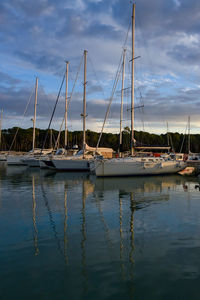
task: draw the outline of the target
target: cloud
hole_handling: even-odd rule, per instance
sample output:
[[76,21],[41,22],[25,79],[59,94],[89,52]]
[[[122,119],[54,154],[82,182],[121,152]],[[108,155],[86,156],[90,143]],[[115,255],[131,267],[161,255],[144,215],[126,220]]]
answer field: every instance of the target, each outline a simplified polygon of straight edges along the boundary
[[22,81],[9,75],[2,72],[0,72],[0,82],[3,83],[10,85],[14,85],[19,83]]
[[[50,113],[57,95],[58,86],[65,69],[65,59],[70,61],[69,88],[71,88],[84,49],[88,49],[87,78],[88,121],[90,125],[95,124],[98,128],[104,117],[108,100],[110,96],[115,75],[132,12],[132,6],[129,1],[119,0],[66,0],[36,0],[32,2],[24,0],[8,0],[0,3],[1,44],[0,49],[0,55],[3,66],[0,75],[0,97],[1,105],[8,116],[20,116],[23,112],[32,84],[31,73],[42,78],[44,83],[40,88],[38,110],[38,117],[44,126],[48,122]],[[164,119],[182,123],[189,113],[197,123],[199,92],[198,86],[200,73],[199,61],[200,35],[199,19],[200,15],[200,3],[196,0],[187,1],[171,0],[155,0],[149,1],[141,0],[136,3],[136,20],[135,53],[142,57],[135,62],[135,77],[136,103],[140,101],[141,95],[145,105],[144,111],[146,120],[153,123],[154,129],[163,127],[162,123]],[[80,118],[82,95],[83,67],[82,67],[76,92],[71,109],[71,121],[77,123]],[[120,83],[117,88],[116,102],[112,105],[111,118],[116,125],[118,121],[120,105]],[[129,38],[127,43],[128,53],[126,69],[129,73],[126,78],[126,87],[130,87],[130,53],[131,41],[129,32]],[[56,112],[58,120],[62,119],[64,99],[63,98]],[[140,113],[136,111],[136,126],[139,119]],[[49,103],[49,111],[47,108],[45,103]],[[108,127],[112,128],[109,122]],[[31,115],[31,111],[27,113]]]
[[19,50],[20,51],[16,51],[15,54],[16,55],[22,59],[24,61],[30,62],[34,65],[39,69],[45,70],[57,74],[62,74],[61,71],[63,71],[64,62],[64,58],[63,61],[60,57],[43,52],[45,51],[33,52],[34,51],[31,52]]

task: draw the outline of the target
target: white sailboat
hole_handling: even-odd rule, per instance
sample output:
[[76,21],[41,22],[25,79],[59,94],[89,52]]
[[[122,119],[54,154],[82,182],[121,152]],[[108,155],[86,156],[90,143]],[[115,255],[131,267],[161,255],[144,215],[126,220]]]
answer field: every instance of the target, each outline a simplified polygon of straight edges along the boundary
[[[84,50],[84,81],[83,102],[83,112],[81,116],[83,117],[83,146],[82,151],[80,151],[77,155],[61,157],[53,157],[50,162],[49,160],[47,163],[49,166],[58,170],[73,171],[90,171],[90,161],[94,158],[91,154],[86,151],[86,83],[87,85],[86,78],[87,57],[87,52],[88,51]],[[66,129],[66,124],[67,116],[65,116],[65,131]],[[65,142],[67,142],[67,136],[65,133]]]
[[8,154],[7,157],[7,164],[10,165],[26,165],[28,164],[24,161],[29,157],[33,157],[35,152],[35,129],[36,115],[37,99],[38,83],[38,79],[36,76],[35,91],[35,99],[34,110],[33,127],[33,146],[31,151],[26,154],[18,154],[16,153],[15,155],[11,154]]
[[[33,157],[30,157],[23,161],[30,167],[35,167],[46,168],[53,167],[52,164],[51,160],[54,155],[53,153],[55,152],[53,148],[52,147],[52,131],[50,131],[51,135],[51,145],[50,149],[42,149],[42,154],[40,149],[40,154]],[[63,122],[65,119],[65,145],[67,145],[67,121],[68,101],[67,95],[68,91],[68,77],[69,63],[70,62],[66,61],[66,69],[65,76],[66,80],[65,99],[65,116]],[[60,130],[56,143],[55,148],[57,147],[59,141],[61,129]],[[60,150],[59,152],[59,157],[63,158],[65,151],[60,153]],[[56,153],[56,158],[58,157]],[[61,127],[62,129],[62,124]]]
[[29,167],[40,167],[40,161],[42,157],[45,157],[51,154],[53,150],[52,148],[48,149],[43,149],[42,152],[42,156],[41,153],[41,149],[35,149],[33,154],[31,155],[26,155],[22,158],[22,162]]
[[133,4],[132,25],[132,57],[131,61],[132,65],[131,96],[131,156],[126,158],[104,159],[96,159],[94,162],[94,167],[96,176],[100,176],[104,177],[109,176],[123,176],[142,175],[171,174],[176,173],[180,171],[185,168],[185,164],[183,161],[179,161],[175,159],[171,159],[170,156],[166,157],[138,157],[134,156],[134,103],[134,47],[135,25],[135,4]]
[[166,158],[158,157],[160,158],[152,157],[148,157],[144,158],[140,157],[128,157],[126,158],[119,158],[108,160],[96,160],[94,164],[95,164],[95,172],[96,176],[121,176],[144,175],[149,175],[168,174],[172,174],[177,173],[182,170],[186,167],[185,163],[182,161],[177,161],[170,158]]

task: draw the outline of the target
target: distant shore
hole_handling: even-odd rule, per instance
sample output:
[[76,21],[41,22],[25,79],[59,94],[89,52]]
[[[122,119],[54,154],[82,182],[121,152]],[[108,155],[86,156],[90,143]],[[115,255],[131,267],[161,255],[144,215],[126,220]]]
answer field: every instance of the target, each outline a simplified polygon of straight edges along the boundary
[[[163,134],[157,134],[140,131],[134,131],[134,137],[136,141],[137,146],[170,146],[174,151],[179,152],[188,152],[188,136],[181,133],[175,132],[171,132]],[[2,151],[19,151],[26,152],[32,150],[33,128],[24,129],[22,128],[12,127],[14,128],[4,129],[2,131],[0,149]],[[45,147],[50,148],[54,147],[56,141],[59,133],[59,131],[52,129],[47,133],[47,130],[41,129],[36,128],[36,148],[42,148],[46,134],[47,135]],[[100,144],[101,147],[109,147],[116,151],[119,149],[119,134],[107,133],[103,133],[102,138]],[[68,131],[68,147],[73,147],[75,144],[82,148],[82,138],[83,136],[82,131]],[[190,134],[190,152],[200,152],[200,134]],[[95,132],[87,129],[86,134],[86,143],[92,147],[96,147],[99,136],[100,133]],[[123,130],[123,142],[122,151],[128,151],[130,146],[130,132],[128,127]],[[65,134],[63,130],[60,135],[59,146],[65,148],[64,142],[64,138]],[[13,145],[11,149],[11,145]]]

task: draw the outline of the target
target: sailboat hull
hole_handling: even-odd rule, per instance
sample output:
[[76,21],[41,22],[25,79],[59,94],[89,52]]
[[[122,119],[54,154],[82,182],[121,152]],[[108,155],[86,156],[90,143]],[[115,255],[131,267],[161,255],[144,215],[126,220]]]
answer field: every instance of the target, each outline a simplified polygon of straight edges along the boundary
[[35,158],[28,158],[21,160],[27,165],[29,166],[27,167],[40,167],[40,164],[39,159]]
[[16,166],[21,165],[27,165],[21,160],[24,159],[24,155],[8,155],[7,158],[7,165],[18,165]]
[[98,160],[94,162],[95,166],[95,172],[96,176],[100,177],[119,176],[135,176],[150,175],[169,174],[173,174],[178,172],[184,169],[186,166],[184,162],[172,161],[150,162],[142,162],[138,160],[132,159],[112,159],[110,160],[106,160],[98,161]]
[[53,159],[52,162],[55,168],[55,169],[59,170],[68,171],[90,171],[90,167],[89,160],[79,158],[81,159]]
[[7,159],[6,160],[6,155],[4,154],[0,154],[0,161],[6,161]]

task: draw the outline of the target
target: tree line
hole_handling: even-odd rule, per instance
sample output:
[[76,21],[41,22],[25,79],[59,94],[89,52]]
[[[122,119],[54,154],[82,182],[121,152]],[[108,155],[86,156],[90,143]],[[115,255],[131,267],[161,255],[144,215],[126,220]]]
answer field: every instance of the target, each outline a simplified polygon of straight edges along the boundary
[[[175,152],[180,152],[188,153],[189,146],[191,152],[200,152],[200,134],[190,134],[190,143],[188,143],[188,136],[177,132],[173,133],[159,134],[161,135],[140,131],[134,131],[134,137],[136,141],[136,146],[166,146],[170,145]],[[24,151],[26,152],[32,150],[33,128],[26,129],[13,127],[13,128],[6,129],[2,130],[0,150],[5,151],[11,150],[12,151]],[[53,148],[57,139],[59,133],[56,129],[51,129],[48,133],[47,130],[41,129],[36,128],[36,132],[35,145],[36,148]],[[103,133],[99,147],[109,147],[116,151],[120,150],[119,149],[119,134],[107,133]],[[81,150],[82,146],[82,138],[83,136],[82,131],[68,131],[68,143],[67,147],[71,148],[76,144]],[[86,141],[88,145],[92,147],[96,147],[99,137],[99,133],[90,130],[86,130]],[[123,131],[123,143],[120,151],[128,151],[130,148],[130,130],[127,126]],[[64,142],[65,134],[63,130],[60,135],[59,143],[58,147],[62,148],[65,147]],[[44,144],[45,136],[47,135],[45,146]],[[14,138],[16,134],[16,138]]]

